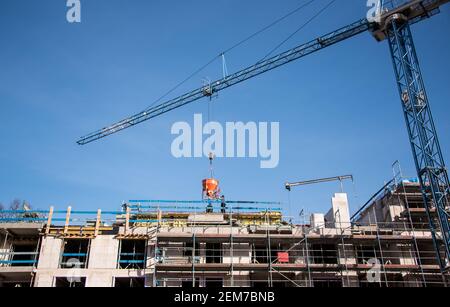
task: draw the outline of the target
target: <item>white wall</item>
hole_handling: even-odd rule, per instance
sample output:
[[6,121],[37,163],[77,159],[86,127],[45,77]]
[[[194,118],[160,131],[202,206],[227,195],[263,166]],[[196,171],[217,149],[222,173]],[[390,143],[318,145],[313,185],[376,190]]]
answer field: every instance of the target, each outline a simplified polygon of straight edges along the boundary
[[112,235],[101,235],[91,240],[88,266],[89,264],[89,269],[116,269],[117,265],[119,249],[119,241]]
[[63,244],[63,239],[52,237],[43,238],[41,249],[41,253],[38,265],[38,269],[35,280],[35,287],[52,287],[56,277],[86,277],[86,287],[110,287],[114,285],[114,277],[137,277],[142,276],[142,272],[133,270],[121,270],[117,269],[117,265],[119,249],[119,241],[112,235],[101,235],[91,240],[88,263],[88,269],[59,269],[60,256],[62,252]]
[[57,269],[59,266],[60,257],[62,252],[63,243],[63,239],[59,238],[52,237],[44,237],[42,240],[40,255],[38,265],[38,269]]
[[112,235],[101,235],[91,240],[88,265],[88,273],[86,281],[86,287],[109,287],[113,286],[113,272],[117,267],[119,248],[119,241]]
[[332,199],[332,207],[330,211],[326,214],[325,218],[330,225],[327,225],[327,227],[342,228],[347,228],[351,225],[350,221],[350,217],[348,199],[346,193],[336,193]]

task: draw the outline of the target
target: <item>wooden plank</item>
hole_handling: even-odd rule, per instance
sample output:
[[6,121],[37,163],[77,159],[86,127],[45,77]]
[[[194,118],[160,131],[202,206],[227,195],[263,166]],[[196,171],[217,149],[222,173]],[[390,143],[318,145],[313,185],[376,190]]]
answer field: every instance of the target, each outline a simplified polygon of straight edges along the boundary
[[45,233],[45,234],[49,234],[50,233],[50,229],[53,215],[54,209],[53,205],[52,207],[51,205],[48,217],[47,222]]
[[71,211],[72,209],[70,205],[67,209],[65,224],[64,229],[64,234],[66,234],[67,233],[70,222]]

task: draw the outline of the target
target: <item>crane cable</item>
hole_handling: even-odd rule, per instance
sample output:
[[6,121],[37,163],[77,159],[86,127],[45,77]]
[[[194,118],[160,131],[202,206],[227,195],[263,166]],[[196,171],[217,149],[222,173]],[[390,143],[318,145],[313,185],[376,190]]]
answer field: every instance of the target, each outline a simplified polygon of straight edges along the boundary
[[289,222],[292,226],[294,219],[293,215],[292,217],[291,204],[291,191],[288,191],[288,210],[289,218]]
[[219,58],[224,56],[224,54],[231,51],[260,34],[301,10],[312,4],[316,0],[311,0],[303,4],[266,26],[260,30],[252,34],[230,47],[225,50],[216,56],[212,58],[206,63],[200,67],[187,77],[161,96],[156,100],[148,107],[142,112],[146,112],[148,111],[163,99],[176,90],[199,73],[205,69]]
[[353,195],[355,202],[355,204],[359,207],[363,206],[362,205],[361,203],[360,205],[360,202],[357,188],[355,180],[352,181],[353,189],[353,194],[355,195]]
[[240,41],[234,45],[227,49],[222,52],[223,53],[227,53],[238,47],[243,44],[260,34],[264,32],[277,24],[282,21],[301,10],[312,4],[316,0],[311,0],[301,5],[287,14],[274,21],[260,30],[252,34],[246,38]]
[[297,29],[285,39],[276,46],[257,63],[259,63],[263,62],[265,60],[294,36],[317,18],[332,5],[336,2],[336,0],[332,0],[320,10],[308,20]]

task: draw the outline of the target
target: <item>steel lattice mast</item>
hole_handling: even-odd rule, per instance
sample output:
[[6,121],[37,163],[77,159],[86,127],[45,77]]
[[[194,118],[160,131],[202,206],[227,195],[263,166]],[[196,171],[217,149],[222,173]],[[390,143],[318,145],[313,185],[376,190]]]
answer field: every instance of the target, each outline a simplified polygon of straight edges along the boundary
[[[396,15],[391,19],[388,31],[388,39],[402,105],[416,168],[420,183],[426,209],[441,268],[445,270],[447,265],[443,259],[449,260],[450,250],[450,230],[447,199],[450,195],[449,180],[433,119],[420,68],[409,24],[402,15]],[[431,214],[434,209],[436,211],[441,232],[441,241],[437,237],[438,228]]]

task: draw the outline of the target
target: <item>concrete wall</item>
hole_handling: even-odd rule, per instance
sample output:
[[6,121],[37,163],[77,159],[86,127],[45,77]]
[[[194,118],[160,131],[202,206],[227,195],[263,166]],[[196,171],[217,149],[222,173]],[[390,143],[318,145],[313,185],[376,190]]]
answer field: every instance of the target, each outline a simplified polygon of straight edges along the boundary
[[91,240],[89,256],[87,269],[59,269],[60,258],[63,248],[64,239],[52,237],[47,237],[42,240],[41,253],[38,265],[38,269],[35,280],[35,286],[40,287],[50,287],[54,286],[55,278],[59,277],[64,278],[71,278],[82,277],[86,278],[86,287],[110,287],[114,286],[114,277],[143,277],[145,273],[141,270],[121,270],[117,269],[117,265],[119,249],[119,241],[112,235],[103,235]]
[[119,241],[112,235],[103,235],[91,240],[91,243],[89,255],[89,260],[88,264],[90,269],[115,269],[117,268],[119,248]]
[[57,269],[59,266],[60,259],[62,252],[63,244],[64,240],[60,238],[50,237],[44,237],[42,241],[39,260],[38,265],[38,269]]

